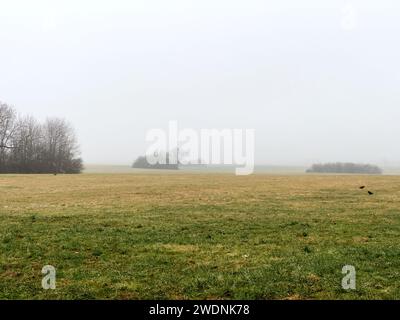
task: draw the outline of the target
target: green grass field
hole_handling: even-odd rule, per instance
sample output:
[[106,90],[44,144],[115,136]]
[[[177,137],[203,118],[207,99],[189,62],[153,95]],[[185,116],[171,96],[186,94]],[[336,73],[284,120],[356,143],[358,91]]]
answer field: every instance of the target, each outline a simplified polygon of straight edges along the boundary
[[[302,299],[400,299],[400,176],[272,175],[262,174],[240,177],[229,174],[177,173],[129,174],[86,174],[73,176],[59,175],[0,175],[0,299]],[[347,264],[355,266],[357,271],[357,290],[347,292],[341,288],[342,267]],[[41,286],[41,268],[49,263],[57,268],[57,289],[45,291]],[[359,190],[359,185],[366,185],[376,193],[369,197],[364,190]]]

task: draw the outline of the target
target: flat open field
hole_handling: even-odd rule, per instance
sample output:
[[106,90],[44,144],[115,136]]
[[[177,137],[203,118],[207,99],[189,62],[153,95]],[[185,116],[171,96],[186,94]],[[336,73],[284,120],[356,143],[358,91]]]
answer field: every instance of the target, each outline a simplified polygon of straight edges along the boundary
[[[0,299],[28,298],[47,299],[288,299],[360,299],[379,298],[400,299],[400,176],[266,175],[261,174],[243,177],[226,174],[166,174],[155,173],[151,174],[86,174],[73,176],[59,175],[0,175]],[[57,268],[57,289],[45,291],[41,286],[41,268],[49,263]],[[357,271],[357,290],[345,291],[341,287],[343,265],[354,265]],[[369,196],[359,185],[366,185],[376,194]]]

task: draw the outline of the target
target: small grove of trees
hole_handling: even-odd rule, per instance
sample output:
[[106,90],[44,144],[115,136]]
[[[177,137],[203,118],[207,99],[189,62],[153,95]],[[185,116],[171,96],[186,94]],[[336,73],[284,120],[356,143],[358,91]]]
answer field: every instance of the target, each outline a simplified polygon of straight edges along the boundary
[[83,168],[82,160],[79,156],[79,150],[75,134],[72,128],[65,120],[56,118],[48,119],[43,123],[39,123],[37,120],[30,116],[18,117],[15,109],[8,105],[0,102],[0,173],[80,173]]
[[383,173],[382,169],[377,166],[368,164],[343,163],[328,163],[324,164],[315,164],[305,172],[310,173],[341,173],[362,174],[381,174]]
[[159,169],[178,170],[179,168],[179,164],[171,163],[170,163],[169,159],[170,157],[168,152],[166,155],[166,163],[164,164],[160,163],[152,164],[148,163],[148,162],[145,156],[139,156],[134,162],[132,166],[132,168],[151,169]]

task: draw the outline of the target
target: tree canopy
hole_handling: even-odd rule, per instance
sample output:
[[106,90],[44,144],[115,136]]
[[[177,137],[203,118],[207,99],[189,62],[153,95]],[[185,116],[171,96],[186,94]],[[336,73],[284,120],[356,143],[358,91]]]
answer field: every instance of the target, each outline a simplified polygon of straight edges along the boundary
[[344,163],[337,162],[337,163],[314,164],[311,168],[306,171],[308,173],[342,173],[363,174],[381,174],[383,173],[382,169],[375,165],[366,164]]
[[39,122],[31,116],[18,116],[16,110],[12,107],[6,104],[0,102],[0,173],[80,173],[83,168],[82,160],[79,156],[79,149],[74,131],[70,124],[63,119],[53,118],[49,118],[43,123]]

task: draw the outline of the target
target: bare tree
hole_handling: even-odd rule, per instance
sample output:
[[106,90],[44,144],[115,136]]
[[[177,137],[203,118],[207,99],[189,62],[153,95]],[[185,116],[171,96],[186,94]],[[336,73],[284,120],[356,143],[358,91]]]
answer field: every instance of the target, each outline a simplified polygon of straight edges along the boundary
[[79,156],[79,149],[74,131],[70,125],[65,120],[56,118],[47,120],[44,124],[41,124],[32,117],[26,117],[17,119],[16,111],[11,107],[5,104],[0,104],[0,173],[80,173],[83,168],[82,160]]
[[44,149],[42,126],[32,117],[29,116],[18,120],[17,128],[13,138],[14,149],[12,151],[12,158],[11,162],[14,167],[13,171],[20,172],[30,173],[43,171],[42,156]]
[[79,148],[77,144],[77,140],[74,132],[71,126],[63,119],[54,118],[52,119],[47,119],[43,126],[44,146],[45,146],[44,157],[48,167],[47,169],[55,173],[73,173],[82,169],[82,165],[81,161],[77,156],[79,153]]
[[16,112],[14,108],[0,102],[0,172],[4,172],[7,171],[7,159],[11,151],[9,150],[13,148],[12,142],[12,138],[14,133],[16,129],[16,123],[15,125],[16,117]]

